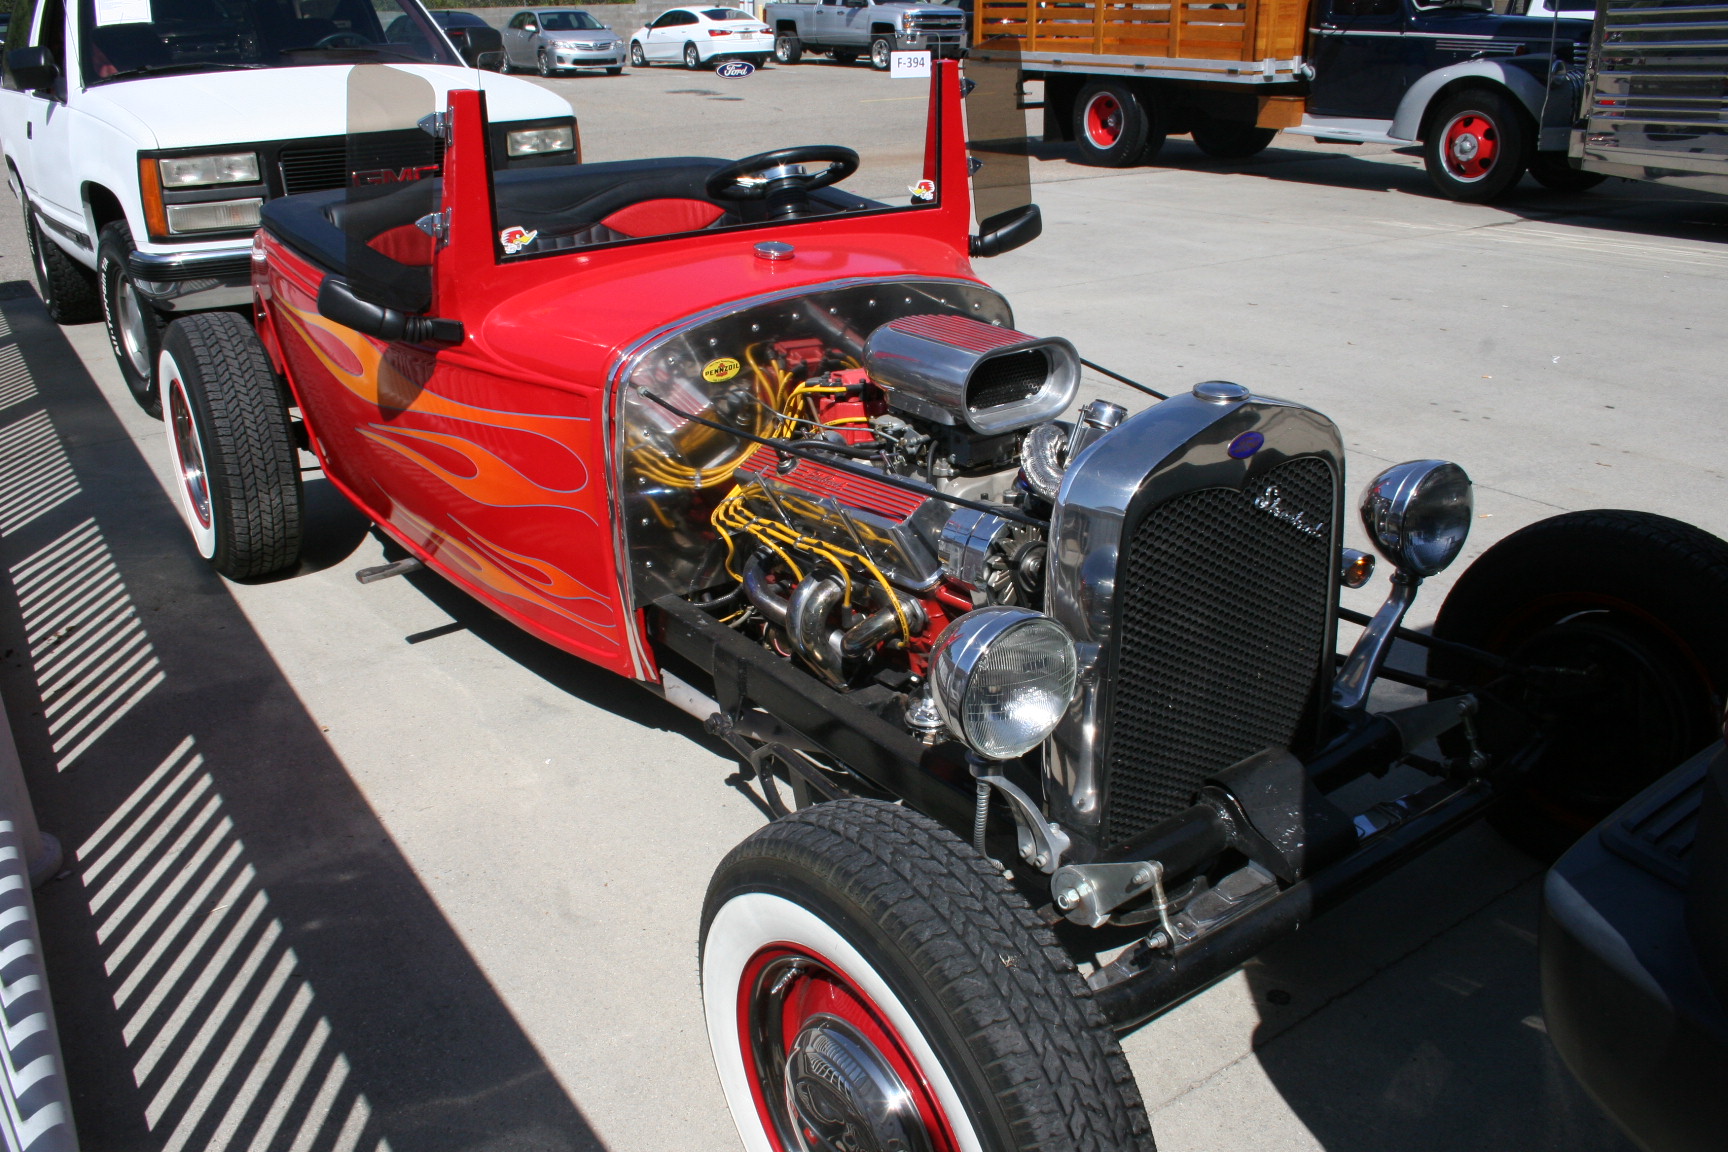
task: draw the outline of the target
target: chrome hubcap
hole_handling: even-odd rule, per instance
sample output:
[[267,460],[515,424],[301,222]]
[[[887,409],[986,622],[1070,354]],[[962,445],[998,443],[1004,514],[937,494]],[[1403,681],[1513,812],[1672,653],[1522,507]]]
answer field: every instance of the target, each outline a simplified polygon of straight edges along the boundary
[[1452,144],[1453,156],[1460,162],[1467,162],[1475,158],[1479,150],[1479,142],[1474,135],[1466,133],[1455,137]]
[[786,1105],[803,1152],[915,1152],[929,1147],[927,1134],[910,1093],[880,1052],[848,1022],[829,1014],[818,1014],[806,1020],[788,1055],[783,1076]]
[[211,506],[205,462],[183,386],[175,379],[170,392],[169,414],[180,478],[190,506],[201,526],[208,528],[212,522]]
[[124,276],[120,276],[117,288],[116,306],[118,331],[123,349],[134,372],[147,381],[151,374],[151,355],[148,317],[132,283]]

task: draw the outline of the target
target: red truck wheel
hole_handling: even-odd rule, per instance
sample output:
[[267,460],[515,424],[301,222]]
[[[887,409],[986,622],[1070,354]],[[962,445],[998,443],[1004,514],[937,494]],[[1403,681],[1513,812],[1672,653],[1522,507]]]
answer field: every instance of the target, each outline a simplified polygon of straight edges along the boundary
[[1075,102],[1074,135],[1079,144],[1082,160],[1096,166],[1125,167],[1150,161],[1163,145],[1166,133],[1160,111],[1151,99],[1116,81],[1095,81],[1082,88]]
[[1436,112],[1424,144],[1425,163],[1432,181],[1442,194],[1454,200],[1480,203],[1494,200],[1511,189],[1523,175],[1530,159],[1534,125],[1526,112],[1505,94],[1484,89],[1465,91],[1447,100]]

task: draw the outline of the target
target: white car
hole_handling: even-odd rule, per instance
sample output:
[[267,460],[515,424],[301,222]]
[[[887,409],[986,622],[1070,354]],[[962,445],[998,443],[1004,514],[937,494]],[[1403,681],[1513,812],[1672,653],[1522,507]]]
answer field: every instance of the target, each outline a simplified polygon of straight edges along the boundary
[[768,27],[748,12],[736,8],[716,7],[682,7],[669,10],[633,33],[630,49],[631,65],[638,67],[661,62],[682,62],[687,69],[698,70],[719,59],[745,59],[758,66],[765,64],[773,50],[773,37]]
[[43,0],[16,8],[0,91],[0,134],[10,186],[21,202],[39,289],[51,316],[64,324],[104,318],[122,374],[143,409],[160,414],[154,371],[160,334],[175,313],[249,305],[252,238],[265,200],[288,193],[411,180],[440,171],[439,143],[410,123],[378,123],[358,155],[352,147],[350,78],[359,63],[396,65],[384,70],[401,86],[390,102],[430,113],[442,109],[451,88],[483,88],[491,111],[494,163],[500,168],[577,161],[576,122],[567,101],[527,81],[471,70],[416,0],[228,0],[217,6],[129,0]]

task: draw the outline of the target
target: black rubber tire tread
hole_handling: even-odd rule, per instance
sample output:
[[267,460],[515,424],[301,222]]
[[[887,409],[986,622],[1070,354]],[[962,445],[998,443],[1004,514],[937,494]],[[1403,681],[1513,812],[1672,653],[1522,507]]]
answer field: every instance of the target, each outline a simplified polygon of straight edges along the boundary
[[[162,411],[160,395],[156,386],[154,369],[146,376],[140,378],[122,347],[115,301],[115,281],[120,278],[131,279],[126,260],[134,249],[130,228],[125,221],[112,221],[101,229],[98,246],[98,283],[105,326],[122,378],[136,403],[146,414],[160,419]],[[151,326],[150,363],[154,365],[166,324],[160,314],[145,304],[145,316]]]
[[231,312],[194,313],[171,324],[162,343],[178,364],[201,432],[217,538],[211,566],[230,579],[249,579],[278,572],[299,562],[303,527],[303,492],[296,447],[283,391],[249,320]]
[[[1464,90],[1447,99],[1436,112],[1423,147],[1425,166],[1435,187],[1446,197],[1462,202],[1483,203],[1497,199],[1515,187],[1526,171],[1533,153],[1536,126],[1528,111],[1506,92],[1477,87]],[[1484,113],[1495,124],[1500,136],[1502,158],[1486,176],[1475,182],[1460,181],[1447,170],[1442,154],[1444,127],[1466,109]]]
[[26,232],[39,294],[51,319],[60,324],[87,323],[102,319],[102,306],[95,273],[75,260],[55,242],[43,235],[33,209],[26,203]]
[[[869,57],[870,66],[875,70],[882,71],[890,71],[892,55],[894,50],[892,37],[877,36],[872,38],[870,46]],[[883,64],[877,65],[878,45],[886,45],[885,50],[882,54]]]
[[1190,133],[1194,143],[1204,154],[1219,159],[1237,160],[1246,159],[1258,154],[1271,144],[1277,133],[1275,129],[1261,128],[1249,123],[1201,117],[1193,125]]
[[[632,41],[630,52],[630,66],[635,67],[647,68],[649,63],[639,41]],[[641,60],[636,59],[640,54]]]
[[[891,956],[900,970],[879,969],[911,1011],[924,1016],[933,1046],[968,1065],[948,1070],[962,1096],[983,1096],[990,1102],[971,1116],[991,1152],[1155,1152],[1151,1126],[1125,1055],[1069,955],[997,868],[951,832],[918,812],[883,801],[850,799],[816,805],[762,828],[727,855],[710,883],[701,926],[704,944],[713,918],[727,899],[744,891],[772,891],[797,901],[799,886],[832,902],[840,918],[825,916],[865,953]],[[871,940],[858,940],[860,926],[871,930]]]
[[[1120,81],[1102,80],[1090,82],[1081,88],[1075,99],[1073,130],[1083,164],[1106,167],[1128,167],[1150,162],[1162,148],[1167,135],[1161,110],[1149,96]],[[1093,97],[1101,92],[1107,92],[1116,99],[1123,116],[1121,131],[1115,143],[1109,148],[1101,148],[1091,140],[1085,126],[1086,110]]]
[[1556,192],[1577,193],[1587,191],[1597,186],[1608,178],[1605,174],[1587,171],[1570,166],[1566,153],[1537,152],[1528,166],[1531,177],[1544,187]]
[[[1728,693],[1728,542],[1692,525],[1652,513],[1624,510],[1591,510],[1560,514],[1525,527],[1493,545],[1462,574],[1442,605],[1432,632],[1437,637],[1503,654],[1584,598],[1609,599],[1637,607],[1686,650],[1683,655],[1701,675],[1697,747],[1703,747],[1718,729],[1724,695]],[[1491,820],[1506,837],[1539,858],[1553,858],[1615,805],[1560,821],[1515,793]],[[1492,676],[1479,662],[1436,650],[1428,656],[1431,675],[1471,686]],[[1645,785],[1680,761],[1656,769]],[[1622,801],[1642,787],[1631,781]]]
[[789,34],[781,33],[776,35],[775,41],[774,58],[777,63],[785,65],[796,65],[801,61],[803,54],[803,45],[799,37]]

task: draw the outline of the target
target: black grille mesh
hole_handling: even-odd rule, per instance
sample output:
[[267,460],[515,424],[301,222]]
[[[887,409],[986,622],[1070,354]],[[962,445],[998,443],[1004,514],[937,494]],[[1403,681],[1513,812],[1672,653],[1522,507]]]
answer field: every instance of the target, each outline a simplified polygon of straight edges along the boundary
[[975,371],[967,385],[967,407],[973,411],[1003,406],[1024,400],[1038,392],[1049,375],[1049,355],[1040,349],[1029,349],[986,360]]
[[[285,145],[280,150],[278,162],[285,195],[341,188],[348,185],[350,159],[347,139],[337,138]],[[387,169],[397,171],[410,167],[442,162],[443,142],[425,136],[416,129],[409,133],[397,132],[381,134],[383,138],[356,144],[356,151],[365,158],[352,161],[368,169]]]
[[1178,496],[1150,512],[1136,529],[1118,570],[1119,644],[1107,757],[1104,830],[1106,845],[1116,845],[1188,806],[1206,777],[1267,746],[1295,744],[1328,651],[1326,624],[1335,562],[1331,542],[1335,484],[1331,467],[1319,457],[1301,457],[1282,464],[1245,490],[1205,489]]

